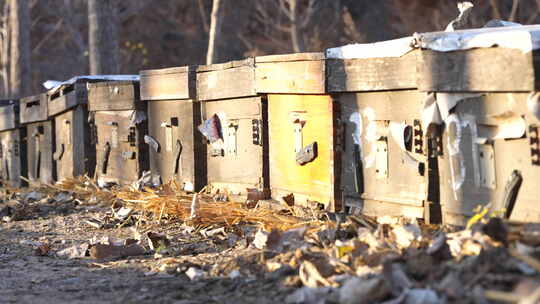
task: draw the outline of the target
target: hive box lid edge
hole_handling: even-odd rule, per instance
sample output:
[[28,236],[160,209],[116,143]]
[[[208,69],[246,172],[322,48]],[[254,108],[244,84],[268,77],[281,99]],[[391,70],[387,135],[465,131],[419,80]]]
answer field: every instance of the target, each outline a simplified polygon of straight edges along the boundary
[[48,108],[47,95],[44,93],[41,94],[24,97],[20,99],[20,123],[24,124],[36,122],[45,121],[48,119]]

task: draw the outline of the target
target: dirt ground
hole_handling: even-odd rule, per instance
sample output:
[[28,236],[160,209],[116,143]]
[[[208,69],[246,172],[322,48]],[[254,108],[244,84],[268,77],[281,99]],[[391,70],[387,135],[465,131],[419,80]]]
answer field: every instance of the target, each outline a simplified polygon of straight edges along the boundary
[[[185,303],[281,303],[293,288],[281,285],[282,275],[249,268],[261,256],[258,250],[247,248],[245,243],[239,242],[230,247],[207,240],[199,240],[195,238],[173,238],[170,247],[180,251],[163,256],[151,254],[110,260],[96,260],[89,257],[80,259],[67,259],[54,256],[53,252],[88,241],[93,238],[111,237],[119,239],[133,237],[133,227],[97,229],[85,224],[84,219],[102,217],[111,208],[91,206],[68,206],[40,204],[38,218],[0,224],[0,303]],[[193,266],[214,274],[199,280],[191,280],[184,273],[186,268]],[[51,245],[50,255],[36,256],[35,247],[44,241]],[[158,229],[172,235],[181,230],[175,223],[162,225]],[[155,269],[165,261],[172,266],[166,272]],[[239,269],[241,273],[236,276],[228,276],[233,269]]]
[[300,215],[291,209],[273,210],[254,204],[237,202],[208,194],[194,195],[169,189],[103,190],[88,181],[76,181],[61,187],[57,185],[19,193],[7,193],[0,196],[0,303],[239,303],[368,304],[508,303],[527,304],[540,303],[540,223],[514,223],[499,217],[497,212],[479,211],[465,229],[438,225],[427,225],[418,219],[323,213]]

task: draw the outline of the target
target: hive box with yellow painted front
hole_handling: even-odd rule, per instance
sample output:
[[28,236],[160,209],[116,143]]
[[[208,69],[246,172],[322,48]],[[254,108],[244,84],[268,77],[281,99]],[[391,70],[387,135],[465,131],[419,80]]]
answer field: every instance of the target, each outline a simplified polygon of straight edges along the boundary
[[320,53],[298,53],[300,54],[278,55],[256,57],[256,92],[268,99],[269,153],[270,186],[272,198],[292,206],[319,207],[333,211],[341,209],[337,188],[339,177],[336,171],[336,163],[339,163],[339,144],[336,140],[336,120],[339,113],[339,107],[326,92],[324,55]]
[[199,66],[197,72],[197,97],[201,104],[202,118],[203,124],[198,128],[205,136],[207,143],[207,180],[211,191],[236,196],[245,197],[249,194],[264,199],[268,194],[268,181],[267,104],[265,99],[257,95],[255,89],[255,75],[253,58],[240,61],[235,61],[219,64]]
[[[421,122],[423,105],[426,94],[417,91],[416,76],[416,51],[390,57],[377,57],[381,52],[376,45],[370,45],[372,58],[327,58],[328,89],[341,106],[340,123],[343,133],[344,148],[341,165],[341,186],[342,196],[348,208],[359,209],[363,214],[378,215],[402,215],[421,218],[425,217],[429,220],[436,221],[441,217],[436,207],[436,175],[431,169],[434,162],[433,157],[429,157],[431,151],[423,133],[424,127]],[[327,50],[327,56],[331,57],[335,50]],[[357,55],[366,56],[366,48]]]
[[152,173],[154,184],[165,183],[173,181],[179,184],[184,191],[200,191],[206,184],[206,147],[201,134],[197,129],[201,122],[201,103],[196,101],[196,72],[195,67],[186,66],[154,70],[141,71],[141,100],[147,103],[148,109],[148,117],[149,133],[145,140],[150,150],[150,168]]
[[19,100],[0,100],[0,180],[2,185],[16,188],[27,185],[22,177],[27,177],[26,154],[26,147],[25,143],[26,129],[20,127],[19,114]]
[[32,182],[38,182],[46,184],[52,184],[56,178],[55,164],[53,160],[54,141],[55,135],[53,121],[48,117],[47,104],[47,98],[46,94],[40,94],[38,95],[25,97],[20,100],[20,120],[21,124],[26,130],[27,161],[28,167],[28,179]]
[[87,84],[86,80],[81,79],[74,82],[65,84],[51,90],[47,94],[47,106],[48,116],[54,121],[55,131],[55,141],[53,155],[53,159],[55,163],[58,180],[86,175],[93,177],[95,166],[95,148],[90,141],[90,130],[88,120],[88,112],[87,105],[88,101]]
[[140,102],[139,81],[112,81],[92,83],[88,85],[90,120],[92,127],[92,141],[96,147],[96,173],[98,184],[130,184],[138,180],[142,175],[144,171],[149,169],[148,156],[148,146],[143,142],[147,131],[146,103]]
[[[443,152],[438,158],[441,184],[441,200],[444,222],[462,225],[483,207],[500,216],[519,221],[540,221],[538,181],[540,177],[540,108],[538,71],[540,67],[538,51],[531,42],[540,38],[540,25],[511,28],[495,28],[457,31],[452,33],[428,33],[416,35],[422,49],[418,63],[419,89],[426,92],[433,92],[434,106],[438,107],[440,118],[431,122],[441,128]],[[483,47],[472,49],[457,48],[450,52],[443,52],[434,48],[443,42],[458,39],[465,44],[469,41],[478,41],[490,37],[493,47]]]

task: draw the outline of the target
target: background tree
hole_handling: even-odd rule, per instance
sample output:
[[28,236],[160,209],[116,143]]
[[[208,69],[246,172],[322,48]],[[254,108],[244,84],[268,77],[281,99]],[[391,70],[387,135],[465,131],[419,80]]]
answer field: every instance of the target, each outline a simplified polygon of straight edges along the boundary
[[[206,64],[211,64],[216,62],[218,57],[218,53],[217,42],[221,35],[221,27],[223,15],[223,10],[221,0],[213,0],[213,3],[211,15],[211,23],[209,31],[208,47],[207,51]],[[203,16],[203,25],[206,21]]]
[[117,74],[120,70],[118,55],[119,46],[118,43],[118,30],[117,25],[118,19],[116,0],[88,0],[89,45],[89,52],[90,74]]
[[9,64],[9,95],[13,98],[18,98],[31,94],[31,88],[30,41],[30,27],[29,4],[27,0],[10,0],[9,5],[9,39],[10,43],[9,50],[10,57]]
[[[438,1],[428,0],[388,0],[384,1],[362,0],[295,0],[295,20],[298,43],[297,49],[292,36],[289,0],[243,0],[227,1],[221,0],[222,17],[219,37],[213,41],[220,62],[252,56],[288,53],[298,50],[313,52],[350,43],[364,43],[396,38],[419,32],[443,30],[449,22],[458,15],[457,0]],[[108,43],[116,39],[112,47],[104,46],[104,51],[118,50],[116,64],[103,64],[107,68],[117,66],[112,73],[136,74],[142,69],[146,69],[206,63],[207,55],[213,0],[182,1],[174,0],[162,0],[156,1],[140,0],[114,1],[116,10],[105,10],[106,26],[116,26],[117,35],[115,39],[103,38],[96,41]],[[30,7],[31,94],[43,92],[42,82],[51,79],[62,80],[89,73],[90,39],[89,0],[27,0]],[[473,2],[473,26],[480,27],[492,18],[511,19],[524,24],[540,23],[540,0],[468,0]],[[10,79],[10,34],[8,4],[13,0],[0,0],[0,96],[6,97]],[[112,51],[105,59],[114,58],[116,52]],[[108,4],[114,0],[100,0]]]

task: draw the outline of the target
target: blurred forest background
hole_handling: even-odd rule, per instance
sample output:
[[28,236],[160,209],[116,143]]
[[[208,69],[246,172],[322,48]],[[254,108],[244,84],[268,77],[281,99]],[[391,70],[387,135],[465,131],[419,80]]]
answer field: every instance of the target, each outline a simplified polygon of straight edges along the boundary
[[[49,79],[64,80],[76,75],[104,72],[110,73],[137,74],[139,70],[184,65],[205,64],[207,56],[214,0],[128,0],[0,0],[0,98],[23,96],[43,92],[42,82]],[[443,30],[458,14],[455,0],[220,0],[218,27],[222,28],[215,36],[213,62],[221,62],[250,56],[309,51],[321,51],[327,48],[353,43],[364,43],[396,38],[418,32]],[[502,19],[528,24],[540,22],[540,0],[471,0],[474,4],[474,25],[479,28],[491,19]],[[92,56],[96,43],[102,45],[101,57]],[[102,16],[95,17],[93,5],[102,5]],[[92,68],[91,60],[102,60],[104,68]],[[92,28],[92,21],[107,24]],[[117,31],[117,35],[109,36],[107,31]]]

